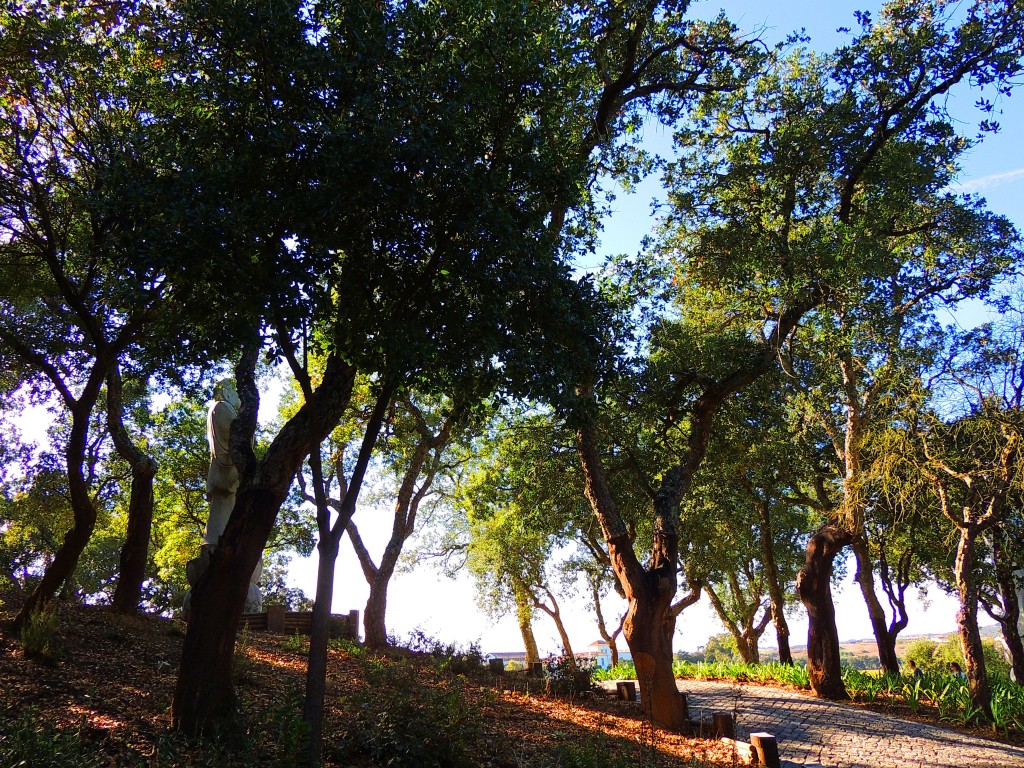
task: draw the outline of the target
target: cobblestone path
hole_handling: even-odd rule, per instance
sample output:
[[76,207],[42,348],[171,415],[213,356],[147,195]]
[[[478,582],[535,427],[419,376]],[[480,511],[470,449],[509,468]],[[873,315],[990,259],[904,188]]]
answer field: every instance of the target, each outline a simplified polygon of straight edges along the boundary
[[828,768],[1024,768],[1024,748],[1007,745],[933,726],[899,719],[860,708],[814,698],[794,691],[760,686],[686,680],[679,680],[679,688],[687,693],[691,718],[710,717],[711,712],[737,712],[737,739],[749,741],[749,732],[765,731],[776,735],[783,765]]

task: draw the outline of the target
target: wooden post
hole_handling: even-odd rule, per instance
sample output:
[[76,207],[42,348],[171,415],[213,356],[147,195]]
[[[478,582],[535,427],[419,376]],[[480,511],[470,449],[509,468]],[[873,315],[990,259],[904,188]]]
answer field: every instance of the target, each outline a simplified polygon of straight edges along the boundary
[[285,624],[286,612],[284,606],[280,605],[271,605],[267,607],[267,631],[271,633],[286,634]]
[[637,698],[636,683],[632,681],[620,681],[616,683],[617,699],[620,700],[636,702]]
[[686,692],[680,692],[683,713],[683,717],[685,721],[689,721],[690,718],[688,706],[688,700]]
[[765,768],[781,768],[781,763],[778,749],[778,745],[774,736],[768,733],[750,733],[750,740],[751,746],[756,754],[758,764],[765,766]]
[[713,715],[713,725],[714,731],[717,736],[735,740],[735,719],[732,713],[715,712]]
[[532,677],[538,677],[543,676],[543,666],[542,662],[530,662],[528,666],[528,675]]
[[504,659],[500,658],[494,658],[489,660],[489,667],[491,671],[500,675],[504,673]]

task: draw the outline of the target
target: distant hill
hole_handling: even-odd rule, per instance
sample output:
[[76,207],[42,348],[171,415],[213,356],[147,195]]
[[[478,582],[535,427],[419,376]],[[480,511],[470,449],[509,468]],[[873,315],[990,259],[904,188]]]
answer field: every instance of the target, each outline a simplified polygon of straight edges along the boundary
[[[876,643],[873,637],[863,639],[840,641],[840,653],[844,663],[854,667],[865,669],[879,668]],[[902,635],[898,638],[896,646],[897,655],[902,656],[907,645],[915,640],[928,639],[941,642],[954,632],[947,632],[927,635]],[[991,625],[979,628],[983,638],[996,638],[1000,636],[1000,631],[998,625]],[[794,658],[806,661],[807,655],[806,645],[799,645],[790,647]],[[766,661],[778,658],[776,651],[762,652],[762,658]]]

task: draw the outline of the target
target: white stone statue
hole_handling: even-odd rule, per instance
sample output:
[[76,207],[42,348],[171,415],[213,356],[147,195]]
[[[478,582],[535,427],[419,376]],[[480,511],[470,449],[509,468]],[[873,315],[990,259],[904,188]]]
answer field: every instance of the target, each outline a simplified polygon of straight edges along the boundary
[[[207,480],[207,499],[211,506],[199,557],[189,562],[186,573],[189,584],[194,585],[208,565],[210,554],[217,546],[233,510],[239,482],[238,470],[233,463],[230,450],[230,438],[231,424],[237,416],[241,403],[233,381],[225,378],[214,386],[214,401],[209,408],[207,422],[210,451],[210,464]],[[262,561],[259,561],[250,580],[245,608],[245,612],[262,612],[262,596],[258,587],[258,581],[262,573]]]
[[1018,605],[1020,611],[1018,619],[1018,631],[1024,637],[1024,569],[1020,569],[1013,572],[1016,584],[1016,590]]
[[203,540],[211,549],[215,548],[225,528],[234,505],[236,492],[239,484],[239,476],[230,454],[230,436],[231,424],[237,416],[240,400],[232,380],[227,379],[217,383],[214,388],[214,401],[209,408],[207,422],[210,451],[210,464],[207,480],[207,499],[211,506]]

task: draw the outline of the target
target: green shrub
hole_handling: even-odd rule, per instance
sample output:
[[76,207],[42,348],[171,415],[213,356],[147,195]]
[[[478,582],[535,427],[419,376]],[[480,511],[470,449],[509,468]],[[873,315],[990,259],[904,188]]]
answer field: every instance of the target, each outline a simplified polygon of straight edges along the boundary
[[364,675],[366,687],[344,699],[349,718],[345,744],[349,751],[369,757],[376,764],[397,768],[432,768],[470,766],[465,747],[475,739],[482,725],[482,715],[466,698],[464,677],[443,678],[427,683],[415,679],[415,668],[407,661],[377,661],[372,659],[367,662]]
[[306,653],[308,646],[308,638],[301,636],[297,630],[292,636],[288,636],[283,639],[281,643],[281,648],[287,651],[297,653]]
[[636,670],[633,661],[621,661],[616,665],[608,669],[595,668],[592,675],[594,680],[601,680],[636,679]]
[[594,669],[591,660],[583,658],[575,658],[575,665],[572,658],[568,656],[562,656],[547,663],[546,673],[550,692],[559,695],[574,695],[592,690]]
[[56,609],[52,603],[48,603],[32,613],[21,628],[20,639],[25,658],[35,659],[49,665],[55,665],[63,653],[63,641],[58,632],[59,627]]

